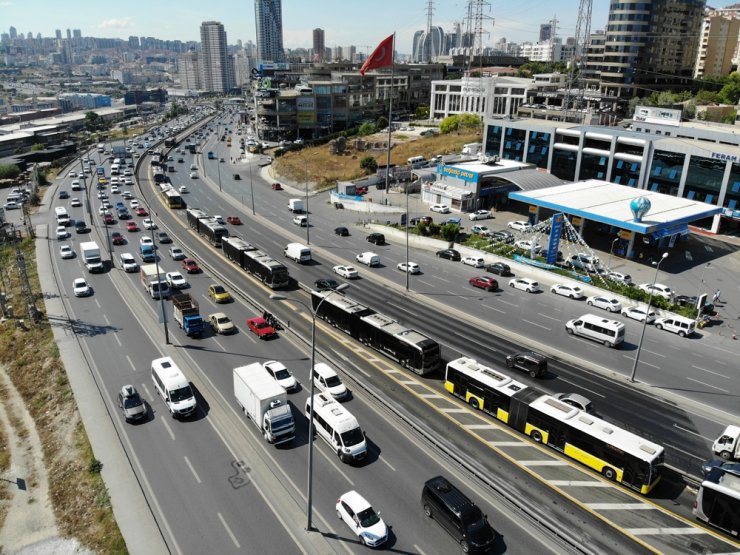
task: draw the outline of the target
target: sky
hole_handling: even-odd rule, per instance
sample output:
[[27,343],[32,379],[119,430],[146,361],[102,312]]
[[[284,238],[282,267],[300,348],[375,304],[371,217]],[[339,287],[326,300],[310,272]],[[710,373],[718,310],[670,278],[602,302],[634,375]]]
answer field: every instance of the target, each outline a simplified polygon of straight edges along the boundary
[[[0,0],[0,32],[7,32],[12,24],[19,33],[53,37],[58,28],[66,38],[66,29],[80,29],[83,36],[128,39],[129,35],[148,36],[167,40],[200,41],[199,29],[201,22],[215,20],[224,24],[229,44],[255,39],[254,0],[181,0],[175,1],[127,0],[112,3],[87,0]],[[312,48],[312,30],[317,27],[325,29],[325,47],[356,45],[359,51],[370,51],[385,37],[396,31],[396,51],[410,54],[414,31],[427,28],[426,0],[283,0],[283,34],[285,48]],[[574,36],[579,0],[498,0],[489,2],[485,9],[484,30],[488,33],[483,44],[490,45],[505,37],[509,42],[538,41],[539,25],[555,17],[558,21],[558,35],[563,37]],[[435,0],[432,24],[441,26],[445,31],[451,30],[453,22],[462,21],[466,14],[467,4],[466,0]],[[593,0],[591,30],[603,29],[606,24],[609,0]]]

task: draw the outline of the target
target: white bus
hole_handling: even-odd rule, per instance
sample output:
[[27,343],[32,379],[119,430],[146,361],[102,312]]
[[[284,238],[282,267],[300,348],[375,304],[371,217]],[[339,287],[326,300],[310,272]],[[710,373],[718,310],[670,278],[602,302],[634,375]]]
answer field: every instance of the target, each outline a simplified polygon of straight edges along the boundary
[[571,320],[566,323],[566,331],[570,334],[579,335],[600,342],[609,347],[614,347],[623,342],[625,334],[625,325],[618,321],[591,314],[586,314],[579,318]]
[[[361,429],[357,420],[345,407],[325,393],[313,395],[314,419],[314,428],[319,436],[326,441],[337,454],[343,462],[347,463],[361,460],[367,457],[367,445],[364,433]],[[311,398],[306,399],[305,412],[307,418],[311,418]]]
[[740,533],[740,475],[735,474],[720,467],[712,469],[700,486],[694,505],[693,512],[697,518],[726,532],[737,538]]

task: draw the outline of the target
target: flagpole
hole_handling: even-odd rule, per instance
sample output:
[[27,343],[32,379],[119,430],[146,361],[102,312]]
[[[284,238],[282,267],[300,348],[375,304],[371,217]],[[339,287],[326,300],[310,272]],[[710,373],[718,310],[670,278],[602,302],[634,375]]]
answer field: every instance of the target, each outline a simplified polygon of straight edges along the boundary
[[392,137],[392,98],[394,81],[395,65],[395,32],[393,33],[392,48],[391,81],[390,85],[389,102],[388,131],[387,159],[386,170],[385,191],[385,195],[387,195],[388,191],[390,175],[391,141]]

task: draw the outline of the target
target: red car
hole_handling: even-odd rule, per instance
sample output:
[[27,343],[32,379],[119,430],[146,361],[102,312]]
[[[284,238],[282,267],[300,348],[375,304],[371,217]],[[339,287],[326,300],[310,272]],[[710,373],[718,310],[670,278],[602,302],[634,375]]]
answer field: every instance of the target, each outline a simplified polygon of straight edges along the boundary
[[227,221],[229,224],[236,225],[242,225],[242,223],[239,217],[237,216],[229,216],[228,218],[227,216]]
[[138,226],[135,221],[131,220],[126,223],[126,225],[127,231],[132,232],[140,231],[139,230]]
[[245,321],[250,330],[256,334],[261,339],[276,337],[277,333],[275,329],[267,323],[265,319],[261,317],[255,317]]
[[498,290],[498,282],[494,278],[487,276],[477,276],[469,279],[469,284],[475,287],[481,288],[487,291],[493,291]]
[[125,240],[121,233],[117,232],[113,232],[111,235],[112,244],[115,245],[123,245],[125,242]]
[[112,225],[114,223],[114,219],[112,215],[110,214],[106,214],[104,217],[104,224],[108,225]]
[[185,271],[190,274],[200,272],[200,268],[194,259],[187,258],[183,260],[182,266]]
[[136,215],[139,216],[146,216],[149,214],[148,213],[145,208],[144,208],[140,206],[135,210]]

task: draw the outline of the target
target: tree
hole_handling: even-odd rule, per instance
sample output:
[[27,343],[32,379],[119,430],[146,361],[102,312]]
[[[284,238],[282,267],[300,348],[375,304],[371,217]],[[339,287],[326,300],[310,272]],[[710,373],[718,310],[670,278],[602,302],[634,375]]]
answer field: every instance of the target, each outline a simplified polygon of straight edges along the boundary
[[425,105],[419,105],[416,109],[415,114],[415,118],[418,119],[428,119],[430,113],[429,106]]
[[85,119],[84,124],[86,131],[94,131],[98,130],[107,129],[108,125],[103,119],[103,118],[96,113],[92,111],[85,113]]
[[382,130],[387,128],[388,126],[388,120],[384,116],[380,116],[377,120],[375,125],[378,130]]
[[31,146],[31,150],[32,152],[36,151],[40,151],[45,149],[45,145],[43,144],[38,143]]
[[474,114],[462,114],[450,116],[442,120],[440,124],[440,131],[442,134],[446,134],[454,132],[479,130],[482,124],[480,117]]
[[458,234],[459,234],[460,228],[457,224],[449,223],[441,226],[440,233],[443,238],[447,241],[454,241]]
[[360,165],[361,168],[366,171],[367,174],[371,174],[377,172],[377,161],[374,157],[370,156],[366,156],[361,160]]
[[740,100],[740,73],[734,72],[728,76],[727,81],[720,91],[719,95],[723,102],[727,104],[737,104]]
[[375,124],[371,123],[363,123],[359,128],[358,135],[363,136],[374,134],[377,130]]
[[17,165],[13,164],[0,164],[0,179],[13,179],[17,177],[21,173],[20,169]]

